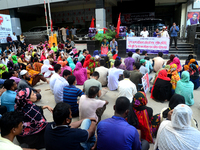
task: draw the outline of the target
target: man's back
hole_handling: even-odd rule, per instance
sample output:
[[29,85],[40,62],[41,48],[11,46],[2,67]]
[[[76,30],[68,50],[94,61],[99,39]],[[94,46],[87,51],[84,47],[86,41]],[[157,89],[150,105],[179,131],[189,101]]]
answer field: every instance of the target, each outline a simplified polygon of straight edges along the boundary
[[63,102],[63,89],[64,87],[69,85],[66,79],[62,77],[59,78],[55,80],[57,81],[54,81],[57,83],[54,85],[54,89],[53,92],[54,90],[54,95],[55,101],[56,103]]
[[131,73],[130,79],[136,86],[137,88],[138,86],[138,85],[141,81],[141,79],[143,76],[139,71],[135,70],[129,72]]
[[140,150],[141,148],[141,144],[139,140],[139,135],[135,127],[132,126],[128,124],[128,123],[125,119],[121,117],[114,116],[111,118],[109,118],[102,121],[98,124],[97,129],[98,140],[97,141],[97,150]]
[[18,91],[19,91],[25,88],[31,88],[32,90],[32,88],[28,83],[26,80],[23,79],[22,78],[18,84],[18,89],[17,87]]
[[111,90],[115,90],[118,88],[118,84],[119,80],[118,82],[119,76],[120,75],[122,75],[124,70],[120,69],[118,69],[114,67],[115,68],[111,68],[109,71],[108,80],[108,88]]
[[140,57],[140,55],[136,53],[135,52],[132,56],[132,57],[135,61],[135,63],[139,61]]
[[7,111],[10,112],[10,111],[14,111],[15,99],[15,98],[17,94],[15,91],[8,90],[4,92],[1,97],[1,104],[2,106],[6,106],[7,107]]
[[139,70],[140,70],[140,74],[141,72],[144,76],[147,72],[148,74],[148,69],[144,66],[142,65]]
[[51,76],[50,81],[50,88],[53,93],[54,87],[54,86],[56,79],[60,77],[61,76],[57,73],[55,73]]
[[44,137],[45,141],[45,144],[46,150],[80,150],[83,148],[80,146],[80,142],[84,142],[87,141],[88,137],[88,133],[87,130],[86,130],[71,128],[70,127],[66,125],[60,126],[55,126],[55,123],[49,123],[46,128],[45,131]]
[[154,65],[153,67],[155,72],[156,72],[162,68],[164,64],[164,62],[165,62],[163,58],[159,57],[155,57],[154,59],[153,57]]
[[95,68],[95,72],[96,70],[99,74],[99,78],[98,81],[104,86],[108,85],[107,84],[107,79],[108,71],[109,69],[103,66],[102,66]]
[[87,80],[85,81],[83,87],[85,94],[88,95],[89,89],[91,86],[95,86],[99,87],[99,90],[103,89],[102,88],[102,86],[100,82],[92,78],[93,79]]

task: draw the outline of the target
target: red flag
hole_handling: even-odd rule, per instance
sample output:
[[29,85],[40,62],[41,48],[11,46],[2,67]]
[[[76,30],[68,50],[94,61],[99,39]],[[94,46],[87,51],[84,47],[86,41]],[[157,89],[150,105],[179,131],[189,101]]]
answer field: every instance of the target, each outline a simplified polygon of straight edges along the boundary
[[90,28],[94,28],[94,20],[95,20],[92,16],[92,20],[91,23]]
[[121,14],[120,12],[119,16],[116,30],[117,34],[116,33],[116,38],[120,37],[119,36],[119,33],[121,21]]

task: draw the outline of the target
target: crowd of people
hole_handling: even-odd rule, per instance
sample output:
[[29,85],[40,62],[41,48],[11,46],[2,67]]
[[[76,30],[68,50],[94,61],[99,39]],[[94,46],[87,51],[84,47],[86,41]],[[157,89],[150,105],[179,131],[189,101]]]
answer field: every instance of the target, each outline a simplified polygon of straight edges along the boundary
[[[0,67],[1,101],[0,112],[1,116],[0,123],[1,132],[0,143],[0,149],[4,150],[11,149],[37,149],[46,148],[46,150],[77,149],[82,149],[87,150],[91,149],[106,150],[114,149],[127,150],[149,150],[149,143],[155,143],[154,150],[167,150],[171,149],[184,150],[198,150],[200,143],[200,133],[197,129],[197,124],[192,116],[192,110],[189,106],[194,105],[194,100],[193,91],[199,87],[199,67],[197,62],[191,54],[182,66],[178,57],[172,54],[169,61],[165,62],[162,52],[158,53],[157,57],[153,58],[151,63],[146,50],[141,53],[139,48],[135,53],[128,52],[128,57],[123,60],[117,54],[118,50],[117,43],[114,38],[110,43],[112,46],[106,56],[101,56],[98,50],[91,56],[87,50],[77,50],[74,42],[68,38],[64,46],[60,41],[57,47],[54,43],[52,47],[46,42],[40,42],[35,48],[31,44],[26,48],[13,53],[8,47],[2,54]],[[151,98],[158,102],[162,102],[169,101],[169,108],[162,110],[160,114],[154,114],[153,109],[147,106],[148,100],[142,82],[142,77],[148,73],[149,75],[149,81],[152,81],[153,85],[150,90]],[[37,102],[42,100],[41,90],[33,87],[41,80],[49,84],[51,90],[54,95],[55,107],[45,106],[38,106]],[[101,118],[110,100],[102,100],[104,95],[109,91],[102,87],[107,87],[111,91],[118,90],[118,97],[115,102],[114,108],[114,115],[110,118],[103,120]],[[47,122],[43,112],[44,109],[48,109],[53,115],[53,122]],[[16,136],[20,146],[11,143]],[[72,123],[72,117],[79,117],[79,121]],[[101,46],[109,46],[105,38]],[[156,73],[154,78],[151,74],[152,71]],[[76,85],[82,85],[84,89],[81,89]]]

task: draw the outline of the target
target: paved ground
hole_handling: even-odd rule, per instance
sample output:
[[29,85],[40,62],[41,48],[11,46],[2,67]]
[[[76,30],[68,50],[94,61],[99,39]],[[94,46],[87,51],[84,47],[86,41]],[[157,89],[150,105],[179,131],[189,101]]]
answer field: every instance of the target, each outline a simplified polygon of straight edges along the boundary
[[[43,82],[39,82],[35,87],[37,89],[41,89],[42,99],[40,102],[37,102],[37,105],[41,106],[48,105],[54,108],[55,104],[56,104],[54,100],[54,96],[50,90],[50,88],[48,84]],[[107,93],[102,99],[109,101],[109,105],[108,103],[107,108],[104,113],[102,117],[102,120],[109,118],[114,114],[113,107],[117,98],[118,92],[116,91],[108,91]],[[199,89],[194,91],[194,98],[195,102],[193,106],[191,106],[191,108],[193,111],[193,116],[200,124],[200,116],[199,118],[200,110],[200,98],[199,100],[200,92],[200,87]],[[155,114],[160,113],[160,112],[164,107],[168,107],[168,102],[163,103],[159,103],[155,101],[150,98],[150,94],[148,91],[147,95],[148,101],[147,107],[148,106],[153,108],[153,114]],[[48,122],[54,121],[53,120],[52,114],[47,110],[44,110],[44,114]],[[78,116],[77,118],[73,118],[72,122],[73,121],[78,121]],[[153,150],[153,144],[151,144],[151,146],[150,150]],[[79,88],[82,90],[82,86],[76,86]],[[150,75],[154,77],[154,73],[150,74]],[[83,47],[81,44],[80,49],[83,49]],[[180,62],[182,63],[185,61],[183,60]],[[152,84],[151,85],[152,87]]]

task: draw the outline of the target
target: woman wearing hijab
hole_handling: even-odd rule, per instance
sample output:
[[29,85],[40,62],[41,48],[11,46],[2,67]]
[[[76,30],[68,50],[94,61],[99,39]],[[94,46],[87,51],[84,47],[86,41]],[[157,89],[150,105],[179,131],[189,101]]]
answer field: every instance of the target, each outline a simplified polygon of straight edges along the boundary
[[172,90],[175,90],[177,83],[180,79],[180,77],[177,71],[177,65],[176,64],[172,64],[171,66],[170,64],[170,71],[169,69],[168,73],[171,77],[171,81],[170,82],[172,85]]
[[190,76],[189,72],[185,71],[183,71],[181,75],[181,81],[180,79],[177,83],[177,86],[175,90],[175,93],[178,94],[182,95],[185,99],[185,104],[190,106],[194,104],[194,97],[193,95],[194,85],[190,80]]
[[12,60],[11,56],[9,56],[8,59],[9,60],[7,64],[7,66],[9,71],[14,70],[14,64]]
[[[6,75],[9,75],[7,66],[3,64],[0,64],[0,78],[6,79],[10,77],[8,76]],[[6,76],[7,76],[7,77],[6,78]]]
[[37,71],[33,70],[33,68],[31,64],[30,64],[26,66],[26,70],[27,70],[30,76],[30,81],[29,82],[31,86],[34,86],[41,80],[44,82],[50,83],[49,82],[43,75],[43,74]]
[[199,71],[195,62],[191,64],[190,63],[189,70],[188,69],[190,76],[190,81],[192,81],[194,85],[194,88],[195,90],[198,89],[199,85]]
[[83,55],[83,53],[84,52],[80,51],[78,59],[78,62],[81,62],[82,66],[84,64],[85,58]]
[[[133,99],[132,104],[132,108],[134,112],[137,117],[136,119],[138,120],[139,125],[135,127],[140,130],[141,130],[141,139],[143,139],[151,143],[153,143],[153,131],[151,121],[153,116],[153,112],[152,108],[146,106],[148,102],[146,96],[144,92],[140,92],[136,93]],[[131,125],[133,121],[130,120],[134,118],[132,118],[128,117],[128,121]],[[130,117],[130,115],[134,117],[134,115],[130,114],[131,112],[130,110],[129,115]],[[137,125],[137,121],[134,121],[136,125]]]
[[45,109],[47,108],[51,113],[53,109],[51,107],[47,106],[38,106],[34,104],[37,100],[36,94],[34,93],[32,89],[28,88],[25,89],[21,90],[17,93],[17,95],[15,101],[15,111],[22,113],[24,117],[23,122],[23,128],[22,133],[18,136],[17,137],[18,142],[21,144],[27,144],[29,148],[34,148],[38,149],[45,148],[44,139],[44,133],[47,123],[45,118],[43,115],[43,109]]
[[192,127],[191,126],[192,112],[191,108],[184,104],[180,104],[174,108],[171,118],[171,121],[167,120],[162,122],[159,128],[155,145],[154,146],[154,150],[199,150],[200,148],[200,141],[199,143],[200,136],[200,132],[196,129]]
[[175,57],[175,55],[171,54],[170,56],[170,60],[167,61],[166,65],[168,65],[173,62],[173,60]]
[[37,56],[36,58],[35,56],[34,60],[33,67],[35,71],[41,72],[41,69],[43,65],[43,63],[40,63]]
[[40,56],[40,61],[43,62],[46,58],[44,50],[42,50],[41,57]]
[[105,63],[104,67],[108,68],[108,70],[111,66],[109,59],[108,55],[107,57],[106,55],[104,58]]
[[97,60],[96,62],[94,57],[91,57],[90,60],[89,64],[88,69],[90,72],[91,75],[95,70],[95,68],[100,66]]
[[167,76],[167,71],[165,70],[161,70],[158,74],[158,75],[155,81],[151,91],[151,98],[161,102],[165,102],[163,101],[167,100],[169,101],[171,97],[172,93],[171,94],[172,84],[170,83],[171,79],[168,77]]
[[191,64],[195,64],[197,69],[199,69],[199,68],[198,64],[196,60],[192,58],[193,59],[190,59],[188,63],[185,65],[184,64],[184,69],[185,71],[189,70]]
[[166,70],[168,72],[170,69],[170,65],[167,65],[163,68],[162,68],[156,72],[153,83],[154,83],[157,77],[159,72],[162,70]]
[[41,68],[41,72],[44,76],[46,78],[50,77],[51,75],[55,73],[53,66],[51,65],[50,64],[48,59],[47,59],[43,61],[43,66]]
[[73,75],[76,77],[77,85],[83,85],[84,83],[87,79],[87,70],[85,67],[84,69],[81,63],[82,62],[77,62],[76,67],[75,67]]
[[69,57],[67,58],[68,64],[71,68],[73,72],[74,68],[75,70],[75,65],[71,57]]
[[68,71],[72,72],[72,68],[68,66],[67,67],[68,61],[60,61],[56,64],[60,64],[61,66],[61,71],[60,76],[64,75],[63,74],[64,69],[65,70],[70,70]]
[[171,63],[168,65],[172,66],[170,65],[175,64],[177,65],[177,72],[180,72],[182,69],[179,58],[175,57]]
[[92,55],[88,54],[85,59],[83,66],[85,68],[89,67],[90,60],[91,56]]

